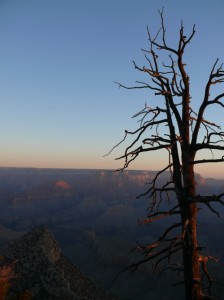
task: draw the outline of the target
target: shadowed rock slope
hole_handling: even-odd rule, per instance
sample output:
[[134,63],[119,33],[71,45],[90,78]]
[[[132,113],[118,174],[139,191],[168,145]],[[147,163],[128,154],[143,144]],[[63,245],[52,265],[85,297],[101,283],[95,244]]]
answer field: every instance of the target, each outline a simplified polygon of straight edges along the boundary
[[22,295],[26,290],[32,295],[32,299],[50,300],[57,299],[64,300],[83,299],[88,300],[92,299],[97,300],[109,300],[114,298],[107,295],[99,288],[94,285],[91,281],[84,277],[80,270],[61,254],[60,248],[51,231],[44,227],[39,227],[34,229],[9,245],[2,253],[1,266],[6,266],[15,262],[15,272],[17,277],[13,279],[9,299],[17,299],[17,295]]

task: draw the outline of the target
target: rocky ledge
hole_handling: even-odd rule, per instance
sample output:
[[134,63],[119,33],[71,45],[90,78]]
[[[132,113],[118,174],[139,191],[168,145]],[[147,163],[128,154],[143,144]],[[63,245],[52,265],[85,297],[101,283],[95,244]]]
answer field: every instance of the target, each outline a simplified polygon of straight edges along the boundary
[[9,299],[16,299],[18,295],[22,295],[28,291],[30,299],[53,300],[71,300],[75,299],[80,300],[110,300],[114,299],[103,291],[84,276],[79,269],[75,266],[66,258],[62,254],[60,248],[51,231],[45,227],[38,227],[23,236],[18,240],[13,242],[3,251],[1,256],[0,267],[13,265],[15,276],[11,280],[11,286],[9,290],[10,294]]

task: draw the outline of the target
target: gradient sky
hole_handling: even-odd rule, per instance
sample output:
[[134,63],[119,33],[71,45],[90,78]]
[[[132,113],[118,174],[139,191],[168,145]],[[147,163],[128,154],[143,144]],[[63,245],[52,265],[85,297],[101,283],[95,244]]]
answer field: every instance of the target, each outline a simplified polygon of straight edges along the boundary
[[[203,96],[203,89],[211,68],[217,57],[224,62],[224,20],[223,16],[224,6],[223,0],[193,0],[187,1],[175,0],[112,0],[0,0],[0,154],[0,166],[79,168],[117,168],[122,166],[122,161],[117,162],[113,159],[122,152],[122,147],[107,157],[103,157],[123,136],[124,129],[134,129],[138,124],[130,117],[143,107],[145,103],[153,103],[153,95],[143,92],[118,89],[113,81],[118,81],[131,86],[141,75],[133,69],[132,60],[144,64],[143,55],[140,49],[148,46],[146,25],[155,33],[160,25],[158,10],[164,6],[165,18],[170,44],[175,46],[181,20],[184,21],[186,32],[190,34],[193,24],[196,24],[196,34],[188,49],[186,56],[191,83],[193,100],[196,107]],[[162,151],[154,155],[146,155],[132,166],[136,169],[159,169],[166,158]],[[219,165],[204,165],[198,170],[203,176],[224,177],[223,166]],[[211,111],[211,116],[218,124],[223,125],[223,112]]]

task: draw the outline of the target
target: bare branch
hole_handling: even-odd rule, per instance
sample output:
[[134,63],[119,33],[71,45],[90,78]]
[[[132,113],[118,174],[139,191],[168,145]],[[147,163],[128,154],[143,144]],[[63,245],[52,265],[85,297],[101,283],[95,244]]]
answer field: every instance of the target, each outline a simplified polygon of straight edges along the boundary
[[204,196],[198,195],[190,198],[189,201],[192,203],[204,203],[217,202],[223,205],[224,205],[224,201],[220,199],[224,196],[224,193],[222,193],[218,195]]
[[172,210],[164,211],[158,211],[154,213],[151,213],[147,215],[147,219],[141,220],[139,220],[139,224],[142,225],[151,223],[157,220],[159,220],[168,216],[176,215],[178,214],[179,216],[180,212],[179,210],[175,210],[179,207],[178,206],[177,204],[176,206],[171,209]]
[[224,93],[222,93],[217,96],[212,100],[209,99],[210,95],[210,90],[211,86],[220,82],[216,80],[216,78],[223,77],[224,80],[224,74],[222,68],[222,64],[215,72],[215,69],[219,60],[220,59],[217,59],[214,64],[211,71],[209,78],[207,82],[205,90],[204,99],[199,109],[198,116],[194,130],[192,136],[192,145],[195,145],[197,142],[198,135],[201,123],[202,123],[203,119],[204,112],[207,106],[215,103],[221,105],[223,108],[224,106],[219,100],[224,97]]
[[195,164],[210,163],[213,163],[224,162],[224,156],[220,159],[208,159],[196,160],[190,163]]
[[[141,125],[136,131],[125,131],[124,139],[115,146],[109,153],[123,142],[129,136],[134,137],[125,149],[124,154],[116,159],[124,159],[123,170],[142,153],[160,150],[168,150],[168,164],[156,173],[147,191],[141,194],[137,198],[144,196],[150,199],[147,216],[138,224],[149,224],[169,216],[180,216],[181,222],[168,227],[159,239],[148,245],[138,245],[138,249],[142,252],[144,258],[125,269],[137,269],[141,264],[154,260],[154,271],[158,268],[161,262],[167,260],[169,267],[179,272],[184,270],[186,299],[201,297],[202,293],[202,279],[205,277],[209,294],[211,294],[212,279],[207,269],[206,264],[211,257],[200,256],[199,251],[203,250],[198,245],[196,229],[197,225],[197,214],[199,210],[198,205],[203,204],[219,217],[218,211],[210,205],[217,203],[224,205],[224,193],[218,195],[204,196],[196,195],[196,189],[194,169],[195,164],[224,162],[224,156],[216,158],[212,150],[224,151],[224,133],[219,125],[213,121],[205,118],[205,112],[210,105],[217,105],[224,109],[224,92],[216,93],[211,90],[215,87],[222,88],[224,81],[224,72],[222,64],[218,66],[218,58],[213,65],[205,87],[204,94],[199,109],[195,112],[191,106],[190,78],[186,70],[186,64],[184,60],[184,53],[196,33],[194,24],[190,35],[186,36],[182,21],[180,27],[178,43],[176,48],[170,47],[167,42],[163,8],[159,13],[161,21],[161,27],[152,38],[148,27],[149,50],[143,50],[147,66],[139,67],[133,60],[134,68],[138,71],[146,74],[147,81],[136,81],[136,85],[130,87],[117,83],[119,87],[127,89],[148,89],[154,91],[155,96],[159,96],[159,100],[163,99],[163,104],[154,107],[146,106],[133,117],[141,117],[137,122]],[[183,249],[183,269],[181,264],[172,262],[173,254]],[[195,159],[196,155],[199,150],[210,150],[213,158]],[[160,50],[168,54],[169,62],[160,64],[159,55]],[[169,173],[169,177],[165,183],[159,181],[160,175],[165,172]],[[161,204],[165,199],[169,204],[173,203],[170,209],[163,209]],[[181,231],[173,236],[169,235],[179,227]],[[203,299],[212,299],[212,296],[203,295]],[[211,91],[214,96],[211,97]]]
[[153,90],[157,90],[160,91],[159,89],[152,87],[151,86],[147,84],[138,86],[130,86],[132,87],[125,86],[117,82],[113,82],[119,85],[119,89],[121,87],[125,89],[143,89],[148,88]]

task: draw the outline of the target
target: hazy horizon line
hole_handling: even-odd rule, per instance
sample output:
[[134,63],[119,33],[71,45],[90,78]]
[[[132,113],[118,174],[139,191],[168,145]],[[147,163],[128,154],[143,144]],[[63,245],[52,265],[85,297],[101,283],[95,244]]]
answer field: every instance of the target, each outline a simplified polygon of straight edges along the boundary
[[[127,171],[136,172],[159,172],[160,170],[161,169],[156,170],[144,169],[137,169],[127,168],[123,170],[121,169],[103,168],[88,168],[82,167],[84,168],[68,167],[33,167],[23,166],[25,167],[19,166],[0,166],[0,169],[20,169],[39,170],[82,170],[99,171],[118,172],[129,172]],[[195,174],[197,174],[206,179],[224,180],[224,175],[223,177],[219,177],[205,176],[198,172],[195,172]],[[170,171],[165,171],[168,172]]]

